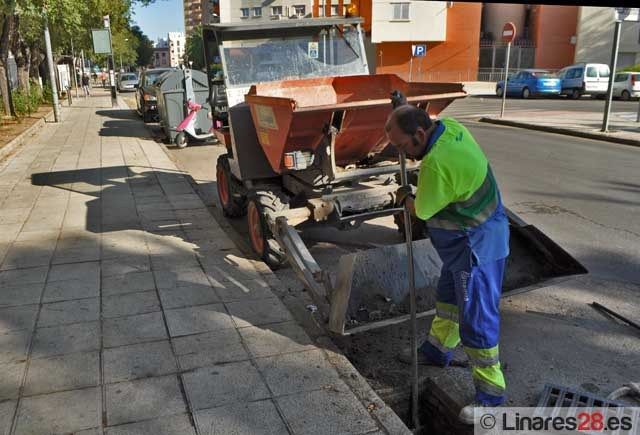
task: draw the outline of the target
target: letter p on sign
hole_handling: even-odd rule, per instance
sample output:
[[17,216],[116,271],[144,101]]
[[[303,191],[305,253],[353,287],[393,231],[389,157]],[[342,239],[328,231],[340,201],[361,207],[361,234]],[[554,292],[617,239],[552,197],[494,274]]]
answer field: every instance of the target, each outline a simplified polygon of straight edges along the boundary
[[412,56],[415,57],[422,57],[426,56],[427,46],[423,44],[421,45],[412,45]]

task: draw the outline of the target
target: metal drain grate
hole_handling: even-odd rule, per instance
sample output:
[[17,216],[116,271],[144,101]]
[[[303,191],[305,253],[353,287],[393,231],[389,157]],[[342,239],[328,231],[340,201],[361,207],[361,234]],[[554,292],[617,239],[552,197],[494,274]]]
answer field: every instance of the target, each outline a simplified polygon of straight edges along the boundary
[[[632,423],[632,430],[613,430],[607,433],[616,434],[640,434],[640,408],[631,406],[620,401],[611,400],[589,393],[562,386],[551,384],[546,384],[543,391],[534,413],[535,416],[550,417],[576,415],[571,409],[580,408],[598,408],[603,411],[605,420],[609,417],[615,416],[619,420],[623,417],[629,417]],[[602,434],[602,432],[593,432],[585,431],[581,433],[594,434]]]

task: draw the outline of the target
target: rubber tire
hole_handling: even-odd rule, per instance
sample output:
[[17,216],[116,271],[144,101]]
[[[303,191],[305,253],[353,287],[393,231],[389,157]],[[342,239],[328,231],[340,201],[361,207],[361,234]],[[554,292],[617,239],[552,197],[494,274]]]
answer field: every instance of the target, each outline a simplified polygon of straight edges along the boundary
[[621,94],[621,100],[625,101],[629,101],[631,99],[631,95],[630,94],[627,90],[623,90]]
[[[217,180],[217,188],[218,198],[221,205],[223,213],[226,217],[233,218],[237,218],[246,214],[246,193],[241,183],[235,178],[231,172],[227,153],[218,157],[216,168]],[[227,189],[228,198],[226,202],[223,201],[223,196],[220,189],[224,187],[228,188]],[[219,184],[220,177],[224,177],[225,184]]]
[[187,137],[185,133],[183,132],[179,132],[176,136],[174,140],[174,144],[179,148],[182,149],[187,147],[188,143]]
[[[415,216],[411,216],[412,230],[412,240],[415,241],[428,238],[428,229],[425,221],[420,219]],[[400,213],[393,216],[395,225],[398,229],[398,231],[402,236],[404,241],[405,234],[404,217],[404,213]],[[408,174],[408,182],[416,187],[418,180],[418,172],[412,172]],[[395,178],[397,183],[400,184],[400,177],[398,173]]]
[[[276,212],[286,210],[289,206],[285,199],[285,195],[281,192],[276,190],[253,190],[248,193],[247,210],[247,225],[252,248],[257,255],[272,269],[279,269],[286,261],[286,257],[284,252],[275,239],[267,224],[265,214],[267,211]],[[251,218],[254,206],[258,214],[260,234],[253,234]],[[262,238],[262,251],[254,245],[253,238],[254,235]]]
[[497,87],[496,90],[496,95],[498,98],[502,98],[503,88],[504,87]]
[[574,89],[571,91],[570,98],[575,100],[580,99],[580,98],[582,95],[581,91],[578,89]]
[[531,94],[529,89],[526,87],[524,88],[523,88],[521,96],[523,99],[527,99],[530,98]]

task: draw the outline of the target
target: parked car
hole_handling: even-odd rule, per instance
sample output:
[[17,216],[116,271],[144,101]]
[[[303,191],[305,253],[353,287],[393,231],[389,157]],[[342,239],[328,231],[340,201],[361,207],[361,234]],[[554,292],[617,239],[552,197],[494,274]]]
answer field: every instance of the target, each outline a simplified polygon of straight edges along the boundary
[[582,63],[569,66],[562,69],[558,74],[562,81],[562,88],[561,93],[575,99],[577,99],[586,94],[596,97],[603,97],[606,95],[610,73],[609,66],[605,64],[587,63]]
[[626,101],[632,98],[640,98],[640,72],[621,72],[623,73],[618,73],[614,76],[613,93],[613,97],[618,97]]
[[[540,69],[527,69],[510,76],[507,81],[507,96],[519,96],[523,98],[529,98],[530,96],[559,95],[561,88],[561,81],[554,74],[549,71]],[[504,85],[504,81],[498,81],[496,88],[496,95],[502,97]]]
[[121,73],[118,78],[118,89],[120,92],[129,91],[135,91],[136,86],[138,85],[139,81],[138,77],[136,73]]
[[150,122],[157,121],[159,116],[157,106],[157,98],[153,87],[155,83],[160,77],[163,74],[174,69],[168,68],[157,68],[153,69],[149,69],[143,72],[140,77],[139,84],[137,88],[136,98],[137,110],[144,122]]

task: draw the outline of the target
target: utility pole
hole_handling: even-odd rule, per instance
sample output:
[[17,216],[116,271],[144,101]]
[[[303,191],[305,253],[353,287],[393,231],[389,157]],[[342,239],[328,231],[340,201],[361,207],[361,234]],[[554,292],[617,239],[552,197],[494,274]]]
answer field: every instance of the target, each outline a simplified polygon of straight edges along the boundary
[[604,132],[608,132],[609,118],[610,114],[613,90],[613,79],[617,62],[618,53],[620,38],[620,31],[622,23],[622,19],[616,19],[615,23],[613,47],[611,55],[609,79],[603,120],[601,131]]
[[[84,80],[85,74],[85,64],[84,51],[82,48],[81,53],[81,76],[82,80]],[[83,94],[85,98],[87,97],[86,93],[83,86]]]
[[75,85],[75,89],[76,97],[77,99],[79,97],[78,92],[78,86],[76,68],[76,60],[73,42],[73,40],[71,37],[72,62],[73,66],[72,67],[73,80]]
[[110,27],[110,19],[109,14],[103,17],[104,26],[109,32],[110,53],[108,59],[109,74],[111,93],[111,97],[112,107],[117,107],[117,99],[115,81],[114,63],[114,59],[112,43],[112,37]]
[[61,121],[60,111],[59,107],[58,94],[55,76],[50,36],[48,25],[48,18],[45,9],[45,19],[44,32],[46,52],[47,62],[48,67],[49,71],[49,76],[51,84],[52,96],[52,100],[54,116],[54,120],[56,123]]

